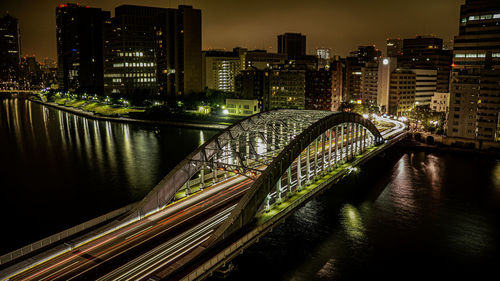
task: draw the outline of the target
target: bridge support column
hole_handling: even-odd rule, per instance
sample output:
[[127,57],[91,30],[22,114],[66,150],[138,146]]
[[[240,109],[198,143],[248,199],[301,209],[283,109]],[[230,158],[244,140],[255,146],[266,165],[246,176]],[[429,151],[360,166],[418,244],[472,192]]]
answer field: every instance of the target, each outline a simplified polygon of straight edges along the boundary
[[339,127],[338,124],[335,128],[335,148],[334,163],[336,168],[338,165],[338,160],[339,154],[338,155],[339,140],[340,142],[338,135],[339,137]]
[[229,154],[230,148],[230,144],[228,144],[228,151],[224,152],[225,156],[225,162],[226,166],[224,170],[224,178],[227,179],[228,177],[229,160]]
[[189,178],[185,184],[185,191],[186,189],[185,193],[187,197],[188,196],[191,194],[190,185],[190,181]]
[[350,127],[349,132],[350,136],[349,137],[349,148],[350,156],[349,160],[352,160],[354,157],[354,147],[355,143],[354,140],[355,136],[354,131],[355,125],[354,123],[350,123]]
[[276,201],[277,203],[281,203],[281,177],[276,184]]
[[360,138],[359,139],[360,133],[360,124],[356,123],[355,124],[355,140],[354,138],[355,144],[354,148],[355,150],[354,154],[355,156],[359,154]]
[[345,161],[344,160],[344,139],[345,135],[344,130],[345,126],[343,123],[341,126],[341,133],[340,152],[340,161],[342,165]]
[[356,136],[355,131],[356,125],[355,123],[351,123],[351,130],[350,135],[351,133],[351,139],[350,143],[351,147],[350,152],[351,150],[351,158],[349,159],[353,160],[355,156],[355,144],[356,146],[355,139]]
[[328,132],[329,142],[328,159],[328,170],[331,171],[332,169],[332,129],[329,129]]
[[246,163],[247,161],[246,165],[249,166],[250,158],[251,158],[250,155],[250,136],[248,132],[246,134]]
[[288,194],[291,198],[292,194],[292,175],[291,170],[292,172],[291,166],[292,165],[290,165],[287,170],[287,183],[289,192]]
[[318,161],[318,138],[315,139],[314,156],[314,174],[313,172],[314,180],[318,179],[317,178]]
[[306,185],[310,185],[310,145],[307,146],[306,155]]
[[201,191],[204,187],[204,176],[205,164],[203,164],[201,169],[200,172],[200,189]]
[[300,191],[302,186],[301,179],[301,159],[302,153],[301,151],[297,160],[297,190],[299,190]]
[[217,153],[215,153],[213,157],[213,184],[215,185],[217,182],[217,172],[216,159]]
[[323,132],[321,135],[320,141],[321,151],[320,157],[321,155],[321,163],[320,167],[321,169],[321,173],[319,174],[323,174],[325,170],[325,158],[326,154],[325,152],[326,146],[326,142],[325,137]]
[[344,161],[348,162],[350,159],[350,141],[351,133],[350,135],[351,124],[349,123],[347,123],[346,128],[346,160]]
[[273,155],[276,148],[276,127],[274,122],[272,125],[273,128],[272,133],[272,145]]
[[366,141],[367,131],[364,127],[363,129],[362,145],[362,152],[363,154],[366,150]]
[[284,145],[285,140],[284,142],[283,129],[283,123],[280,123],[280,129],[279,136],[278,145],[280,146]]

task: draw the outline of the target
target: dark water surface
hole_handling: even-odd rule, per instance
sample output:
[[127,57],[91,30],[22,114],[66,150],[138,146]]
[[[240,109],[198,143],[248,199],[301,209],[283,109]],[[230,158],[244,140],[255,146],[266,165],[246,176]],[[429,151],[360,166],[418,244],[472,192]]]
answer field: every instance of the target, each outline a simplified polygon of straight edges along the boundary
[[0,239],[0,255],[45,237],[141,199],[179,162],[193,150],[217,132],[169,127],[154,127],[92,120],[37,104],[23,99],[0,99],[0,213],[2,218]]
[[393,150],[385,158],[373,160],[362,168],[360,173],[346,180],[339,186],[335,186],[322,196],[310,202],[233,261],[237,268],[227,280],[435,280],[497,280],[500,261],[500,161],[489,158],[450,153],[398,152]]

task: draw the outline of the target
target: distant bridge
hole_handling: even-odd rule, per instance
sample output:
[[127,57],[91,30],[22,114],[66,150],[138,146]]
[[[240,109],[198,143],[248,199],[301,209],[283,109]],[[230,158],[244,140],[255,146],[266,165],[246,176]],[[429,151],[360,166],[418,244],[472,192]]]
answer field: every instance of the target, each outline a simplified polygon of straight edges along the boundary
[[257,114],[246,118],[222,131],[193,152],[172,170],[142,201],[135,205],[125,218],[114,222],[102,230],[84,239],[77,239],[67,244],[67,248],[49,258],[42,254],[21,265],[13,265],[2,272],[12,280],[33,278],[62,279],[77,278],[106,280],[115,279],[133,280],[144,277],[193,280],[202,279],[254,242],[302,204],[343,176],[352,172],[354,166],[370,158],[399,140],[404,133],[404,125],[395,121],[393,128],[381,134],[372,122],[355,113],[298,110],[276,110]]

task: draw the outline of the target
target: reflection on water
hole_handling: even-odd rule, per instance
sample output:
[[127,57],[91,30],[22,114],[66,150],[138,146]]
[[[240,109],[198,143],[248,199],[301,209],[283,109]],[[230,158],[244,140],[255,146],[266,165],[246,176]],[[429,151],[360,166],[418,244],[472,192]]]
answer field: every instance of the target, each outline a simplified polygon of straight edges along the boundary
[[370,161],[359,172],[306,205],[234,260],[238,268],[227,280],[366,280],[375,278],[385,280],[449,280],[454,279],[485,280],[486,275],[496,276],[500,255],[500,222],[497,217],[500,212],[500,161],[488,157],[447,153],[431,154],[420,152],[397,153],[393,151],[388,156]]
[[152,127],[92,120],[50,108],[22,99],[2,99],[0,107],[0,155],[1,199],[0,212],[7,215],[8,232],[2,233],[2,243],[0,243],[0,254],[84,221],[139,200],[150,190],[181,160],[204,141],[214,135],[216,131],[207,131],[166,127]]

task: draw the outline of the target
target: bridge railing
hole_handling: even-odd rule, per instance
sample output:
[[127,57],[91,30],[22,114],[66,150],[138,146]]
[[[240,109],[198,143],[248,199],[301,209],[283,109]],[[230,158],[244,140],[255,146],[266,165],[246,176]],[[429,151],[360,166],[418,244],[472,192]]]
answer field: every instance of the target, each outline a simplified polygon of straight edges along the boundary
[[130,205],[123,207],[75,226],[33,243],[13,251],[4,255],[0,256],[0,265],[4,264],[23,256],[33,252],[69,237],[77,233],[85,230],[104,222],[108,221],[121,215],[129,211],[133,208],[134,204],[130,204]]

